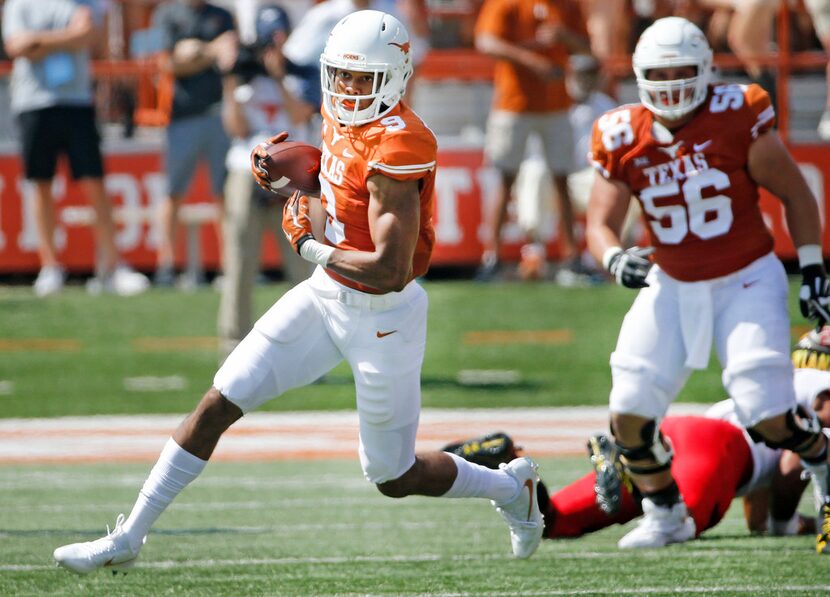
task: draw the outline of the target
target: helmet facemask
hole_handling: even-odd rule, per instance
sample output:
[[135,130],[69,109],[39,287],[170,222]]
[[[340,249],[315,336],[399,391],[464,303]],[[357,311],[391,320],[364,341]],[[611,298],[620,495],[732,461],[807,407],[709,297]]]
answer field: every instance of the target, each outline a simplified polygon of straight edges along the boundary
[[654,80],[648,79],[648,70],[642,78],[638,75],[637,82],[640,101],[650,110],[661,117],[671,120],[679,119],[689,113],[702,104],[706,97],[709,78],[698,75],[689,78],[670,80]]
[[338,69],[351,70],[324,63],[321,69],[321,86],[323,91],[325,108],[333,118],[344,125],[359,125],[374,121],[392,110],[399,103],[406,85],[400,81],[401,77],[394,72],[384,68],[368,70],[364,67],[354,71],[373,75],[373,85],[371,93],[364,95],[352,95],[338,92],[336,86],[336,76]]
[[[694,24],[680,17],[668,17],[655,22],[641,36],[634,53],[632,62],[637,81],[640,102],[653,113],[667,120],[677,120],[692,112],[705,101],[712,76],[712,51],[704,35]],[[649,74],[653,69],[674,68],[692,65],[696,70],[696,75],[688,78],[665,81],[649,79]]]

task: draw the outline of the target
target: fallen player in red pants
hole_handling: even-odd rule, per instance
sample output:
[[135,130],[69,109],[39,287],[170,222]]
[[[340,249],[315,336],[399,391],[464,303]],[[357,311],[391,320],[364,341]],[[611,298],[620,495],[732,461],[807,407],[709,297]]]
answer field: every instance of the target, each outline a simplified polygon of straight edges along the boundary
[[[760,532],[766,524],[766,517],[754,512],[769,501],[765,498],[777,474],[780,455],[762,445],[750,445],[742,429],[726,421],[696,416],[666,417],[661,426],[664,435],[670,438],[675,452],[672,471],[696,526],[697,535],[714,526],[722,519],[736,496],[744,496],[751,516],[747,521],[751,531]],[[547,508],[545,538],[577,537],[615,524],[624,524],[642,515],[640,501],[632,493],[614,465],[615,451],[611,440],[602,436],[588,443],[606,448],[598,453],[595,447],[592,456],[595,470],[550,496]],[[777,528],[784,528],[791,521],[798,501],[788,500],[789,509],[777,500],[778,510],[784,510],[786,518],[772,524]],[[598,499],[612,500],[618,496],[615,510],[608,514],[601,508]],[[806,484],[796,477],[797,487],[792,488],[799,498]],[[602,495],[610,483],[611,495]],[[606,483],[597,483],[598,473],[601,480],[606,475]],[[613,492],[614,477],[619,491]]]
[[[786,451],[772,449],[761,443],[755,444],[743,429],[725,419],[731,419],[731,401],[724,401],[711,408],[713,418],[698,416],[669,416],[661,423],[661,430],[671,442],[674,452],[672,472],[696,525],[697,535],[714,526],[722,519],[735,497],[745,497],[744,508],[749,530],[779,535],[815,532],[814,519],[799,516],[796,511],[802,493],[809,481],[801,481],[801,468],[797,457]],[[539,502],[545,517],[545,538],[577,537],[616,524],[624,524],[642,515],[640,500],[621,472],[612,439],[605,436],[593,436],[588,445],[594,470],[549,496],[543,483],[539,484]],[[444,448],[474,462],[494,468],[516,457],[518,452],[511,438],[502,432],[450,445]],[[810,396],[810,401],[830,401],[830,374],[811,370],[802,377],[809,377],[811,384],[820,384]],[[830,427],[830,421],[822,421],[822,426]],[[820,411],[813,402],[811,408]]]

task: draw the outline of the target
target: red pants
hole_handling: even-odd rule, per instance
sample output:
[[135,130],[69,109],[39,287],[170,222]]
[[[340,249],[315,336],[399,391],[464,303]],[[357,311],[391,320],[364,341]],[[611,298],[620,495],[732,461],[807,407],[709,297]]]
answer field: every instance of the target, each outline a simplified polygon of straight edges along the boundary
[[[674,451],[672,473],[696,526],[698,534],[718,523],[727,511],[739,487],[750,479],[753,465],[751,453],[742,430],[725,421],[694,416],[666,417],[660,429],[671,441]],[[550,514],[546,515],[545,536],[549,538],[575,537],[610,526],[615,523],[623,524],[641,515],[642,511],[638,503],[624,487],[620,510],[614,516],[607,516],[596,506],[594,490],[595,474],[592,472],[550,496]]]

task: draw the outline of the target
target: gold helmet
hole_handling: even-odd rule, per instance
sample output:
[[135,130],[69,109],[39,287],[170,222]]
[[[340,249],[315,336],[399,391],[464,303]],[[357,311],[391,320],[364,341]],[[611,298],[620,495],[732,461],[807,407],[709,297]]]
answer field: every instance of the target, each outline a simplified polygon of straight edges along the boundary
[[804,369],[815,369],[823,371],[830,371],[830,324],[818,330],[812,330],[802,336],[794,348],[792,354],[792,362],[794,367]]

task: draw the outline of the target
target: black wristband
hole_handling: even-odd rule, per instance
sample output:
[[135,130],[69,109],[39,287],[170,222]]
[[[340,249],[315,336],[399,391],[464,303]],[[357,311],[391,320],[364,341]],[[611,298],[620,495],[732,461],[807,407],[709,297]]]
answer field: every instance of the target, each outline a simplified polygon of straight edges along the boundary
[[313,240],[313,235],[309,233],[307,233],[298,240],[296,244],[296,249],[298,254],[301,254],[301,248],[304,243],[310,240]]

